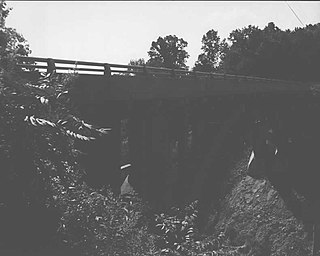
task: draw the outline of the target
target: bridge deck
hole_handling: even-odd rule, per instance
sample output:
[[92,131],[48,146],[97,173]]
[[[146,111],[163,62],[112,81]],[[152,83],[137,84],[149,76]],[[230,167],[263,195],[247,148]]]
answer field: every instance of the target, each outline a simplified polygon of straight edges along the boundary
[[199,72],[193,72],[186,70],[182,70],[150,67],[146,66],[134,66],[104,63],[41,58],[37,57],[20,57],[20,62],[18,65],[25,71],[37,70],[41,72],[72,73],[77,72],[78,76],[76,84],[80,96],[84,97],[84,101],[92,99],[96,100],[125,100],[134,99],[141,100],[145,99],[168,98],[203,97],[224,94],[244,94],[267,93],[286,93],[284,94],[309,92],[311,84],[289,81],[243,76],[213,73]]

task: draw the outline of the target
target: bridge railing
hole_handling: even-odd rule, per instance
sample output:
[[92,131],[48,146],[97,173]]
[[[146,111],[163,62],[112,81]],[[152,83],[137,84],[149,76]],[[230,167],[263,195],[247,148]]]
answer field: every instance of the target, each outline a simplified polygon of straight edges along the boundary
[[44,72],[49,72],[53,70],[53,69],[58,73],[78,72],[80,74],[107,75],[132,75],[130,76],[139,75],[152,75],[159,76],[176,77],[174,76],[180,77],[184,76],[189,77],[192,75],[203,76],[213,75],[220,76],[224,76],[220,74],[216,74],[201,72],[193,72],[186,70],[172,69],[159,67],[143,66],[138,66],[117,64],[103,63],[99,62],[77,61],[61,59],[56,59],[37,57],[30,57],[20,56],[19,58],[21,62],[18,65],[27,71],[35,69]]
[[218,79],[239,80],[243,80],[267,82],[293,83],[297,84],[297,82],[274,79],[270,79],[264,78],[239,75],[235,75],[216,73],[184,70],[178,69],[172,69],[160,67],[126,65],[105,63],[99,62],[79,61],[60,59],[45,58],[39,57],[19,56],[19,66],[25,71],[37,70],[41,72],[52,72],[54,69],[56,73],[71,73],[75,72],[79,74],[86,74],[106,76],[118,75],[129,76],[147,76],[175,78],[209,78]]

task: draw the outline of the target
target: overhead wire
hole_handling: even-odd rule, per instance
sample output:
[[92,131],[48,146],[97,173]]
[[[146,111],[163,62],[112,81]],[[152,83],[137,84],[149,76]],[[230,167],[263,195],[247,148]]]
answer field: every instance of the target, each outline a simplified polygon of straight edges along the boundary
[[304,28],[304,24],[293,9],[286,0],[285,2],[290,9],[293,13],[295,16],[299,21],[302,25]]

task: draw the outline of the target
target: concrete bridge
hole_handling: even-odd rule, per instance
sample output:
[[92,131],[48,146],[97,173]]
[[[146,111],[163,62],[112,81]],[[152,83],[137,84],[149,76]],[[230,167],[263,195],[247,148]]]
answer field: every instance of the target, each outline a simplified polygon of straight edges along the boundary
[[[29,57],[21,57],[21,65],[27,72],[34,69],[47,72],[66,73],[75,71],[79,74],[72,92],[72,98],[83,118],[96,125],[112,129],[110,135],[93,142],[77,145],[89,154],[82,159],[88,170],[88,182],[97,186],[109,183],[117,193],[125,177],[120,170],[121,164],[132,163],[132,173],[129,180],[131,184],[149,200],[161,206],[189,199],[203,198],[206,194],[219,193],[219,183],[225,176],[226,163],[246,147],[254,147],[260,156],[266,144],[268,130],[273,130],[272,142],[282,154],[284,147],[297,139],[313,136],[320,127],[317,115],[319,114],[318,98],[312,94],[314,84],[234,75],[199,72],[142,66],[131,66],[114,64]],[[128,149],[128,159],[121,159],[121,151]],[[264,128],[258,128],[264,123]]]

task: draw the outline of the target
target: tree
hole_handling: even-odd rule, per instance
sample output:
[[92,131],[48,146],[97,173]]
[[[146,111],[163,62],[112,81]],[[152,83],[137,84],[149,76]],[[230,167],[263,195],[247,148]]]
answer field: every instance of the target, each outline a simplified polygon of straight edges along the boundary
[[[18,65],[18,55],[27,55],[31,52],[25,39],[13,29],[5,27],[5,19],[10,12],[6,7],[6,3],[2,1],[0,7],[1,28],[0,33],[0,160],[1,164],[0,181],[0,219],[5,219],[11,225],[5,229],[1,229],[0,236],[14,229],[21,239],[13,238],[19,247],[21,242],[29,246],[27,241],[31,241],[33,236],[35,242],[44,229],[24,216],[28,216],[32,219],[42,213],[41,219],[46,211],[50,217],[48,206],[54,206],[54,192],[52,187],[60,187],[65,193],[78,182],[83,172],[77,163],[77,152],[74,146],[75,140],[91,140],[106,133],[105,129],[99,129],[78,118],[77,111],[70,102],[69,93],[73,84],[74,75],[58,76],[53,73],[45,75],[34,72],[31,79],[27,79]],[[16,216],[20,213],[19,219],[24,219],[23,223],[30,223],[30,228],[24,230],[12,216]],[[56,217],[52,222],[57,225]],[[4,244],[13,242],[5,240]]]
[[227,49],[223,63],[223,68],[225,73],[237,74],[291,80],[312,81],[316,81],[320,79],[319,73],[316,69],[320,64],[320,47],[319,43],[320,37],[320,24],[308,25],[303,28],[297,28],[293,31],[287,30],[284,31],[280,29],[271,21],[264,29],[260,29],[254,26],[249,26],[245,28],[232,31],[228,39],[232,45]]
[[31,53],[31,51],[27,42],[15,29],[6,27],[5,20],[8,15],[9,15],[10,9],[7,8],[5,1],[1,1],[0,4],[0,54],[1,58],[0,60],[0,64],[2,68],[10,69],[15,69],[14,63],[17,62],[16,56],[19,55],[26,56]]
[[164,38],[160,37],[155,41],[152,42],[150,50],[148,52],[150,59],[147,61],[147,65],[158,67],[174,68],[181,69],[187,69],[186,62],[189,56],[189,55],[185,49],[188,44],[185,40],[174,35],[169,35]]
[[231,46],[227,52],[224,59],[224,69],[226,73],[250,75],[256,75],[255,71],[256,67],[256,57],[255,50],[259,47],[261,40],[261,30],[257,27],[249,25],[247,28],[237,29],[231,32],[228,39],[231,43]]
[[203,36],[202,41],[202,45],[201,50],[204,52],[199,55],[194,67],[193,70],[197,71],[210,72],[217,71],[220,63],[224,58],[224,54],[228,46],[225,39],[221,40],[219,36],[218,35],[217,31],[211,29]]
[[294,79],[314,81],[320,81],[320,75],[319,71],[320,61],[320,23],[318,23],[313,25],[309,24],[302,28],[297,28],[289,34],[290,46],[287,53],[291,56],[290,63],[290,68],[292,71],[292,75]]

